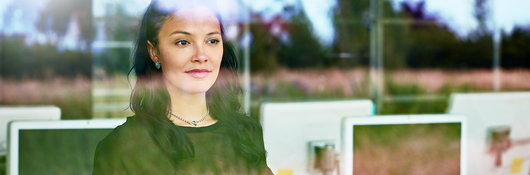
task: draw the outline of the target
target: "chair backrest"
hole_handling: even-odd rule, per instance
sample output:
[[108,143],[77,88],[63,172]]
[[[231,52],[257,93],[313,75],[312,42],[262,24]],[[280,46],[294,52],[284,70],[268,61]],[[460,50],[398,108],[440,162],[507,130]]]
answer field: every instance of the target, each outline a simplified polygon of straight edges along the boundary
[[503,151],[498,155],[490,150],[497,143],[507,143],[508,139],[516,143],[521,143],[520,140],[530,140],[530,92],[504,92],[502,93],[460,93],[452,94],[447,113],[454,114],[462,114],[468,116],[469,130],[468,152],[469,156],[468,162],[469,170],[468,174],[530,174],[530,144],[515,144],[510,148]]

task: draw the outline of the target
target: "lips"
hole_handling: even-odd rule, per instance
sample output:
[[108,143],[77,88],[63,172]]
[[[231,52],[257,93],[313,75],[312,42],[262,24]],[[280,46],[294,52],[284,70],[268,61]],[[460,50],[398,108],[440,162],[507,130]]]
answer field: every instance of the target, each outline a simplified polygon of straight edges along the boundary
[[210,70],[206,69],[193,69],[191,70],[185,71],[185,73],[195,78],[204,78],[208,76],[211,72]]

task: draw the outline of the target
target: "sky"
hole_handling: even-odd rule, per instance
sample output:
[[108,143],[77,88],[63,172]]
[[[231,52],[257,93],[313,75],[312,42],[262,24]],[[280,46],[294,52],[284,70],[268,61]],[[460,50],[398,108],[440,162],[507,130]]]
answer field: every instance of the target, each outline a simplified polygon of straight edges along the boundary
[[[323,44],[329,44],[333,41],[334,33],[332,23],[332,12],[337,4],[336,0],[330,0],[326,1],[318,0],[261,0],[259,1],[249,1],[250,7],[254,10],[269,16],[281,12],[282,8],[282,4],[301,4],[305,10],[312,23],[314,31]],[[478,23],[473,16],[474,8],[474,0],[391,0],[394,10],[401,10],[399,5],[403,2],[417,3],[421,1],[425,1],[425,5],[426,11],[430,14],[436,15],[443,23],[448,24],[449,27],[460,36],[465,37],[470,32],[477,28]],[[490,0],[490,20],[487,26],[491,29],[496,27],[510,33],[516,25],[530,26],[530,0]]]
[[[332,23],[332,12],[337,4],[336,0],[261,0],[257,1],[251,0],[218,0],[218,4],[226,16],[235,20],[244,20],[246,11],[242,7],[247,6],[254,11],[262,13],[266,20],[271,18],[276,14],[280,13],[285,5],[297,5],[302,6],[312,23],[315,34],[323,44],[328,45],[333,41],[334,33]],[[477,23],[473,15],[473,6],[474,0],[424,0],[427,12],[436,16],[444,23],[448,24],[451,29],[461,36],[465,36],[471,31],[477,27]],[[7,34],[14,33],[32,33],[34,29],[34,24],[38,16],[37,11],[45,5],[46,0],[2,0],[0,2],[0,15],[4,16],[8,11],[12,12],[12,21],[4,21],[5,18],[0,18],[0,31]],[[515,25],[519,25],[530,26],[530,10],[526,10],[530,5],[530,0],[489,0],[492,6],[490,20],[487,27],[494,28],[495,25],[507,32],[511,32]],[[127,2],[125,8],[131,15],[140,15],[150,1],[148,0],[93,0],[93,14],[96,16],[104,14],[102,6],[103,2]],[[399,10],[400,3],[405,2],[418,2],[423,0],[391,0],[394,9]],[[15,2],[14,9],[7,9],[8,5]]]
[[[38,13],[46,4],[47,0],[34,0],[34,2],[28,1],[1,0],[0,1],[0,30],[6,33],[30,33],[35,30],[35,25],[30,25],[36,23],[39,14]],[[10,15],[7,22],[5,15]],[[4,24],[8,22],[10,24]]]
[[[474,0],[425,0],[426,11],[437,16],[441,19],[443,23],[449,24],[450,28],[461,36],[464,36],[477,27],[478,23],[473,16]],[[487,26],[492,29],[496,26],[498,28],[510,33],[513,29],[515,25],[519,25],[530,26],[530,4],[530,0],[490,0],[490,21]],[[393,0],[393,5],[394,9],[399,9],[399,4],[402,2],[419,2],[423,0]]]

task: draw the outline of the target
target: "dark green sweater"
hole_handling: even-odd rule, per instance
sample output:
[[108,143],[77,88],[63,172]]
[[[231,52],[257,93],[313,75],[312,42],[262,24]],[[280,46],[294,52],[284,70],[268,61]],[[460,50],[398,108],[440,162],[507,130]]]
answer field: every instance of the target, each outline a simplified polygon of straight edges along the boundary
[[[179,131],[185,132],[193,144],[195,156],[191,159],[185,159],[175,164],[166,152],[169,144],[165,140],[163,135],[157,135],[136,117],[128,117],[126,122],[122,125],[117,127],[105,138],[99,142],[95,153],[93,174],[262,174],[264,173],[249,172],[248,169],[255,170],[264,169],[266,174],[271,174],[264,161],[260,167],[249,167],[246,161],[235,153],[232,141],[225,124],[220,120],[212,125],[199,128],[178,126]],[[261,127],[255,134],[255,141],[261,146],[263,146],[263,139]]]

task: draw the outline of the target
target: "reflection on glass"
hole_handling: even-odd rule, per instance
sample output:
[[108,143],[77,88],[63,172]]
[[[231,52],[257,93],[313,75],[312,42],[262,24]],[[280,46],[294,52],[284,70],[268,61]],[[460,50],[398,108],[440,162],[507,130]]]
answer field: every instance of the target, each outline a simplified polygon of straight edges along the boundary
[[19,156],[19,174],[91,174],[93,165],[94,154],[98,142],[106,136],[113,129],[69,129],[45,130],[33,129],[31,130],[21,130],[19,133],[19,150],[21,150]]
[[354,145],[353,162],[353,166],[354,174],[460,174],[460,134],[461,123],[444,123],[442,124],[425,124],[405,125],[401,124],[393,125],[376,125],[354,126],[354,134],[353,141]]

